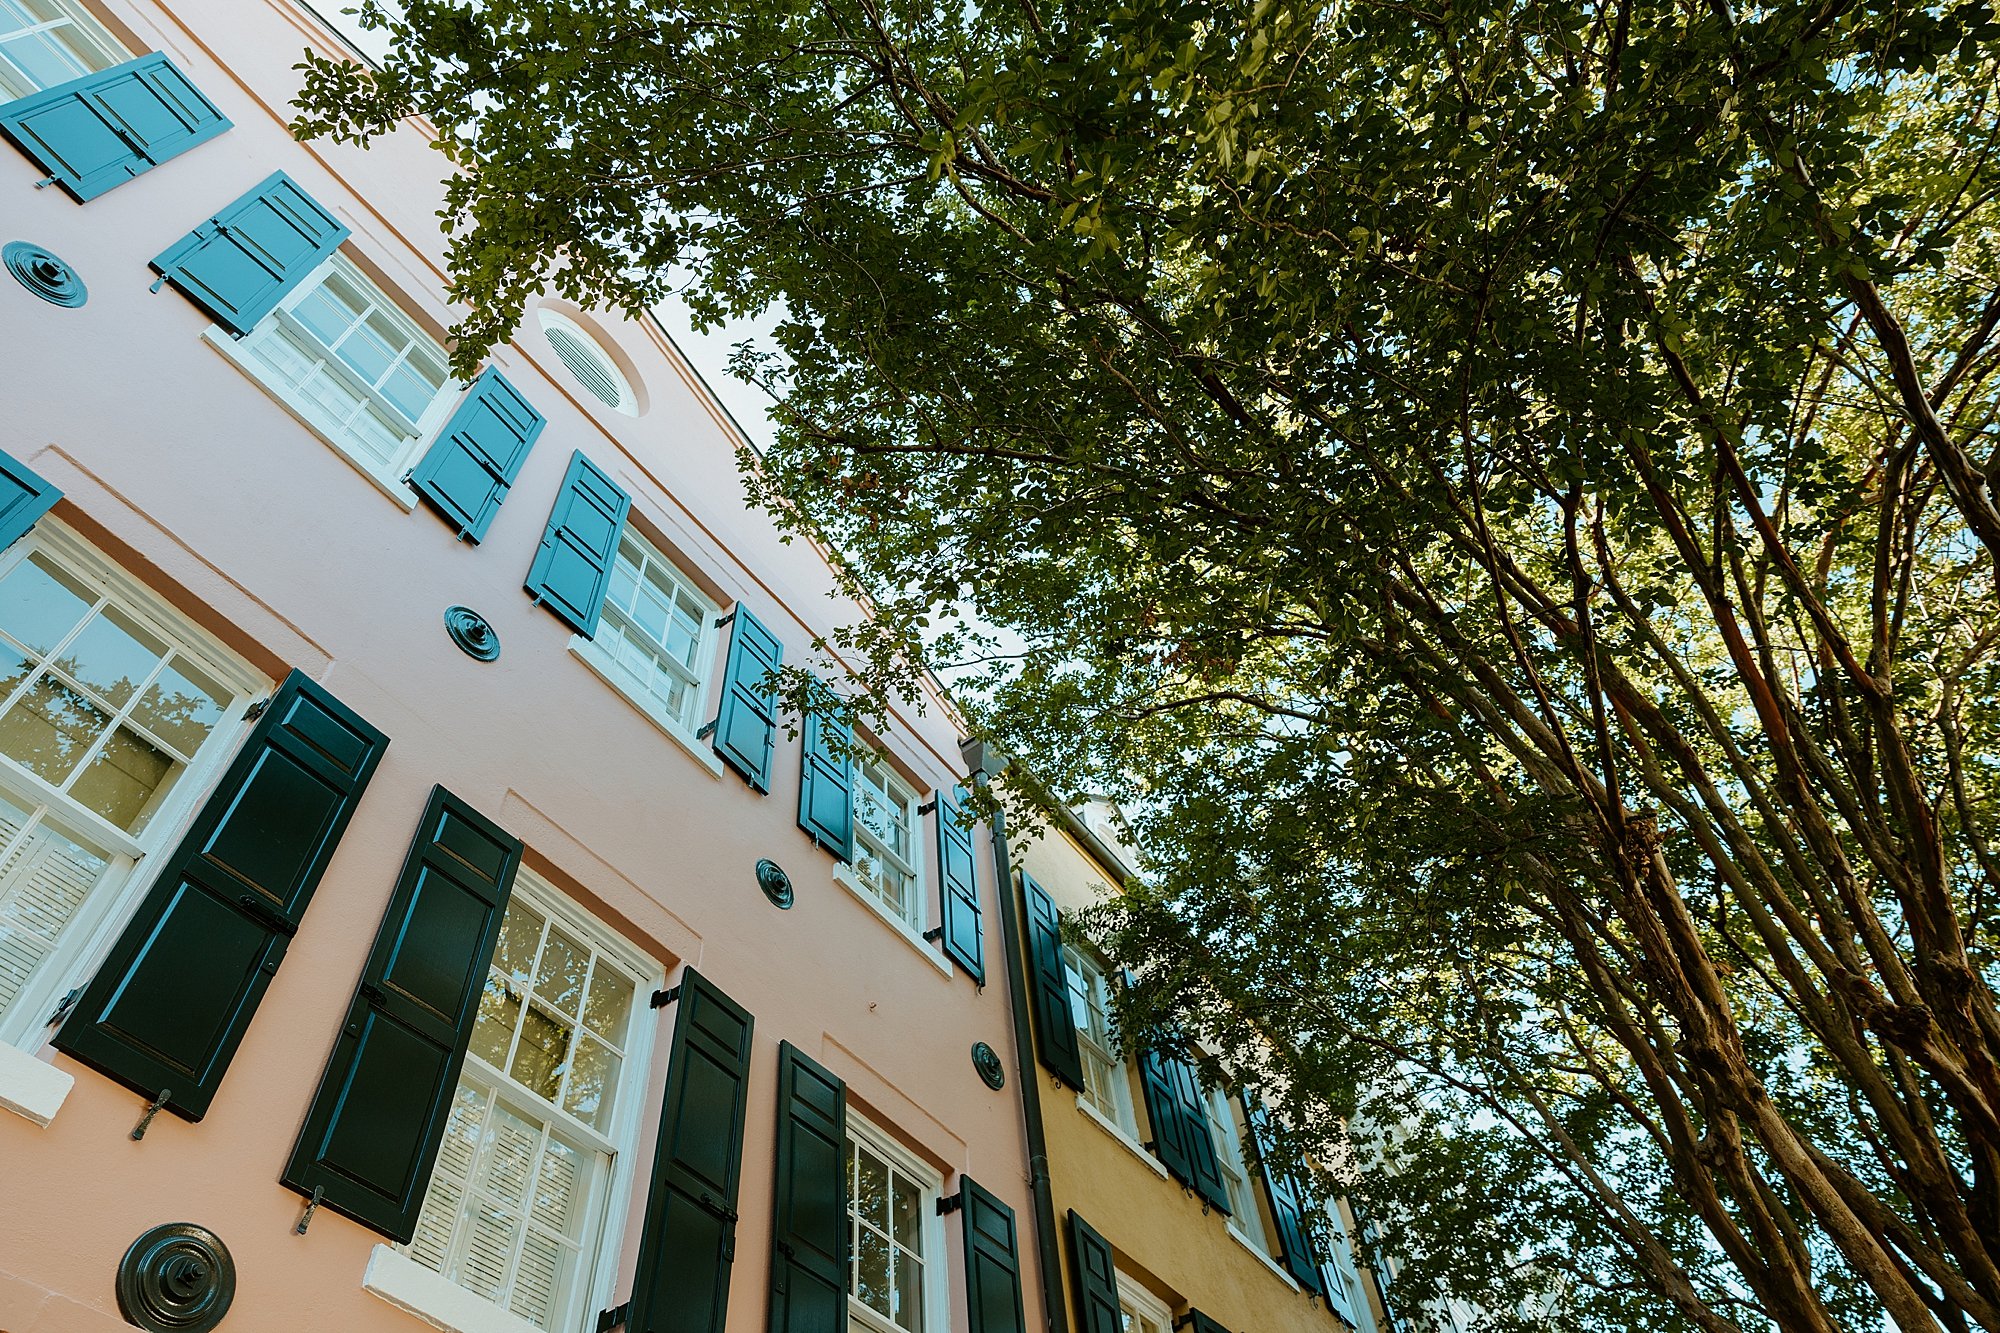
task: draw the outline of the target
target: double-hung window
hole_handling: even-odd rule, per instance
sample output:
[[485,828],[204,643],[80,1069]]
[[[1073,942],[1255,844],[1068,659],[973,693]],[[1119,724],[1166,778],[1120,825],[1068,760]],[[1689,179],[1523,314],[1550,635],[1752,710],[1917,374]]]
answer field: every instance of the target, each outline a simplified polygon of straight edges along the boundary
[[855,836],[852,869],[864,888],[881,902],[893,916],[917,932],[923,929],[925,912],[920,857],[914,834],[919,825],[917,793],[879,756],[855,764],[853,791]]
[[216,328],[209,339],[266,387],[276,398],[359,469],[409,505],[415,500],[402,480],[452,408],[460,386],[450,378],[445,350],[343,255],[335,254],[286,294],[276,309],[239,341]]
[[1338,1201],[1330,1198],[1327,1204],[1328,1217],[1326,1259],[1321,1270],[1327,1282],[1329,1303],[1350,1328],[1360,1327],[1360,1315],[1367,1307],[1356,1256],[1341,1214]]
[[1174,1325],[1172,1313],[1168,1306],[1146,1288],[1123,1272],[1114,1270],[1120,1305],[1122,1333],[1173,1333]]
[[1240,1101],[1219,1088],[1204,1090],[1203,1102],[1205,1117],[1213,1140],[1231,1211],[1227,1226],[1255,1249],[1268,1256],[1276,1255],[1276,1244],[1259,1205],[1258,1192],[1252,1180],[1245,1150],[1248,1128]]
[[97,553],[46,520],[0,558],[0,1040],[38,1039],[56,997],[123,901],[136,863],[170,837],[201,783],[195,771],[212,769],[250,697],[252,678],[195,630],[121,575]]
[[0,0],[0,102],[13,100],[117,65],[130,57],[121,45],[98,21],[73,0]]
[[656,969],[524,870],[510,899],[442,1145],[407,1256],[534,1326],[558,1331],[581,1328],[605,1241],[607,1206],[618,1170],[629,1163],[647,1061],[635,997]]
[[690,743],[706,705],[706,683],[714,652],[716,607],[684,574],[628,524],[620,541],[594,639],[575,638],[572,645],[576,653],[658,723]]
[[1133,1139],[1138,1137],[1129,1066],[1118,1056],[1108,976],[1094,958],[1072,945],[1064,945],[1063,958],[1073,1020],[1077,1033],[1084,1079],[1083,1099],[1090,1107]]
[[851,1230],[850,1323],[874,1333],[943,1333],[949,1320],[941,1306],[944,1288],[939,1266],[943,1248],[935,1208],[942,1184],[936,1173],[857,1116],[850,1107],[848,1118],[849,1221]]

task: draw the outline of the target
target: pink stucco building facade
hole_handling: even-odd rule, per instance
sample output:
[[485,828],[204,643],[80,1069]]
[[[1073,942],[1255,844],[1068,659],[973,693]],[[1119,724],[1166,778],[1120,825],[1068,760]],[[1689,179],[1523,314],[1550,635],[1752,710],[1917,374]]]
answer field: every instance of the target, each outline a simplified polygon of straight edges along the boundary
[[[939,828],[967,771],[944,699],[906,700],[858,757],[761,710],[767,658],[839,673],[811,644],[860,610],[837,597],[823,555],[748,507],[734,459],[739,434],[658,326],[543,302],[470,390],[445,377],[438,350],[452,321],[436,218],[442,162],[414,127],[366,152],[294,141],[285,126],[299,51],[343,49],[308,9],[280,0],[0,0],[0,242],[32,242],[0,285],[0,435],[11,542],[0,568],[0,1332],[81,1333],[128,1328],[134,1302],[199,1327],[217,1288],[200,1243],[162,1238],[149,1290],[118,1292],[121,1259],[150,1228],[192,1222],[220,1237],[235,1267],[225,1328],[591,1333],[607,1319],[658,1330],[704,1327],[713,1301],[731,1329],[813,1328],[817,1283],[838,1282],[851,1327],[918,1333],[977,1327],[979,1303],[1037,1298],[1028,1178],[988,831]],[[981,1042],[997,1051],[1007,1086],[991,1089],[968,1054]],[[67,87],[161,54],[126,82]]]

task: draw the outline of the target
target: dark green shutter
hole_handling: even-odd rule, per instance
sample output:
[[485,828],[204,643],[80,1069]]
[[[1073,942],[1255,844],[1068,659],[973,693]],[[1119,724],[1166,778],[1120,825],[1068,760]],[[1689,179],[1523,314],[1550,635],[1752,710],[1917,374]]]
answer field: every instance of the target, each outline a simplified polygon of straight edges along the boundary
[[1052,899],[1030,875],[1021,875],[1027,949],[1028,985],[1035,1020],[1036,1046],[1042,1064],[1078,1091],[1084,1088],[1081,1051],[1070,1000],[1062,954],[1059,916]]
[[48,174],[43,184],[55,183],[80,204],[229,129],[232,124],[163,53],[150,53],[116,66],[57,85],[0,106],[0,131]]
[[1123,1333],[1123,1322],[1116,1282],[1113,1251],[1107,1241],[1072,1209],[1068,1214],[1072,1274],[1077,1305],[1077,1333]]
[[489,366],[476,378],[407,480],[420,496],[458,530],[459,538],[477,543],[482,540],[546,422],[498,370]]
[[281,1182],[305,1195],[323,1189],[323,1204],[400,1243],[411,1238],[440,1145],[523,845],[440,786],[434,788]]
[[770,1333],[841,1333],[847,1326],[850,1225],[848,1214],[844,1083],[787,1042],[780,1046]]
[[718,717],[711,727],[715,752],[759,793],[769,792],[776,720],[776,691],[765,684],[766,677],[777,670],[782,660],[782,644],[740,602],[729,619],[733,622],[732,638],[726,661]]
[[1243,1105],[1251,1142],[1279,1240],[1281,1264],[1305,1289],[1324,1295],[1325,1289],[1320,1271],[1321,1258],[1317,1251],[1304,1212],[1307,1195],[1294,1175],[1272,1159],[1274,1140],[1268,1111],[1259,1100],[1244,1096]]
[[976,983],[984,985],[982,921],[971,829],[960,822],[958,803],[967,795],[962,787],[954,787],[950,793],[940,790],[935,801],[941,883],[940,900],[943,952],[968,970]]
[[1199,1310],[1191,1310],[1188,1333],[1229,1333],[1218,1321]]
[[1208,1204],[1227,1215],[1230,1208],[1209,1124],[1203,1109],[1197,1072],[1187,1060],[1150,1048],[1141,1055],[1140,1066],[1142,1089],[1153,1131],[1152,1149],[1170,1174],[1201,1196]]
[[350,230],[281,171],[277,172],[150,261],[162,284],[170,282],[214,317],[217,323],[239,336],[248,332],[278,305],[282,297],[335,252]]
[[586,638],[593,638],[631,503],[629,496],[580,452],[574,453],[542,540],[524,585],[533,598]]
[[722,1333],[733,1258],[753,1022],[752,1016],[689,967],[682,975],[658,1139],[627,1324],[628,1333]]
[[0,452],[0,550],[4,550],[30,531],[35,524],[62,496],[62,492],[26,465],[5,452]]
[[970,1178],[961,1176],[963,1231],[970,1333],[1025,1333],[1026,1326],[1021,1289],[1015,1213],[1010,1207]]
[[304,675],[291,673],[180,842],[161,862],[156,881],[54,1040],[56,1047],[150,1098],[169,1091],[165,1108],[192,1120],[204,1115],[389,740]]
[[815,705],[806,708],[802,721],[803,743],[798,824],[819,845],[844,861],[853,860],[853,769],[849,748],[852,742],[851,726],[837,713],[838,701],[824,682],[816,682]]

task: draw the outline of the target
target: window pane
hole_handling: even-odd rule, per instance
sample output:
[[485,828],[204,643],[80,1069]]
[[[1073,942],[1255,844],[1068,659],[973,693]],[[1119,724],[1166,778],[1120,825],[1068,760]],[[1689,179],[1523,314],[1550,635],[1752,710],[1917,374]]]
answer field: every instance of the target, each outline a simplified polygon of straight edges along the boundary
[[872,1227],[885,1233],[888,1229],[888,1168],[882,1161],[863,1146],[858,1151],[858,1178],[855,1198],[857,1215]]
[[857,1260],[857,1277],[856,1294],[863,1303],[885,1316],[893,1314],[890,1280],[890,1244],[886,1238],[864,1226],[860,1233]]
[[356,318],[356,311],[343,301],[336,282],[330,280],[320,284],[292,307],[295,318],[323,343],[329,346],[336,342]]
[[896,1257],[896,1279],[895,1304],[892,1316],[900,1326],[914,1331],[922,1328],[922,1267],[909,1253],[899,1252]]
[[101,815],[117,827],[136,833],[143,827],[180,764],[176,759],[127,727],[120,726],[71,786],[70,794],[84,806]]
[[372,386],[381,379],[395,355],[396,350],[370,324],[362,323],[337,347],[337,353],[358,375],[365,384]]
[[30,685],[17,702],[0,719],[0,752],[56,785],[60,785],[109,721],[108,716],[76,691],[44,674]]
[[583,1035],[578,1041],[564,1098],[564,1108],[597,1129],[606,1130],[610,1124],[613,1092],[621,1063],[619,1058],[594,1037]]
[[525,985],[529,978],[539,944],[543,923],[541,915],[525,902],[514,901],[508,904],[492,965],[495,970],[519,984]]
[[98,596],[89,587],[35,554],[20,563],[0,583],[0,629],[38,654],[45,654],[77,625]]
[[182,658],[177,658],[164,669],[133,711],[132,718],[190,757],[209,735],[225,708],[231,693]]
[[0,865],[0,1017],[4,1017],[40,963],[52,952],[61,934],[110,863],[42,824],[21,836],[29,815],[13,803],[0,799],[0,839],[7,847]]
[[631,980],[613,968],[600,964],[593,973],[584,1020],[589,1029],[619,1043],[624,1042],[626,1026],[633,998],[634,986]]
[[536,1095],[551,1102],[555,1100],[571,1031],[569,1027],[531,1003],[525,1013],[510,1073],[517,1082]]
[[57,665],[79,683],[91,689],[114,706],[122,708],[151,673],[167,649],[165,644],[114,607],[107,607],[76,636]]
[[545,942],[535,983],[536,996],[566,1015],[575,1015],[580,1007],[588,952],[577,942],[559,929],[551,927]]
[[920,1245],[919,1235],[921,1223],[920,1192],[915,1183],[898,1173],[893,1181],[892,1200],[893,1239],[902,1246],[916,1248]]
[[469,1048],[471,1052],[495,1067],[505,1070],[509,1050],[520,1014],[521,1001],[500,978],[490,975],[482,993],[480,1007]]

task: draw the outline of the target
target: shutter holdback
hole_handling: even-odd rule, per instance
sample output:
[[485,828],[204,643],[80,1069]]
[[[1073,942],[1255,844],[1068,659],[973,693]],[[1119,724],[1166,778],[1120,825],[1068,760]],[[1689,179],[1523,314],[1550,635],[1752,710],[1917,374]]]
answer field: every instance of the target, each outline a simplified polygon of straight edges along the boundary
[[937,1216],[946,1216],[963,1208],[965,1203],[963,1187],[960,1191],[949,1196],[939,1198],[936,1205]]
[[631,1303],[629,1299],[620,1305],[600,1311],[595,1326],[596,1333],[606,1333],[610,1330],[626,1323],[630,1313]]
[[324,1186],[315,1186],[309,1200],[293,1230],[295,1235],[305,1235],[314,1216],[323,1201]]
[[143,1140],[154,1118],[172,1096],[172,1088],[162,1088],[147,1108],[128,1137],[133,1141]]
[[652,994],[649,1001],[649,1008],[654,1009],[663,1008],[676,1002],[680,997],[683,985],[677,984],[675,986],[662,990],[655,990]]

